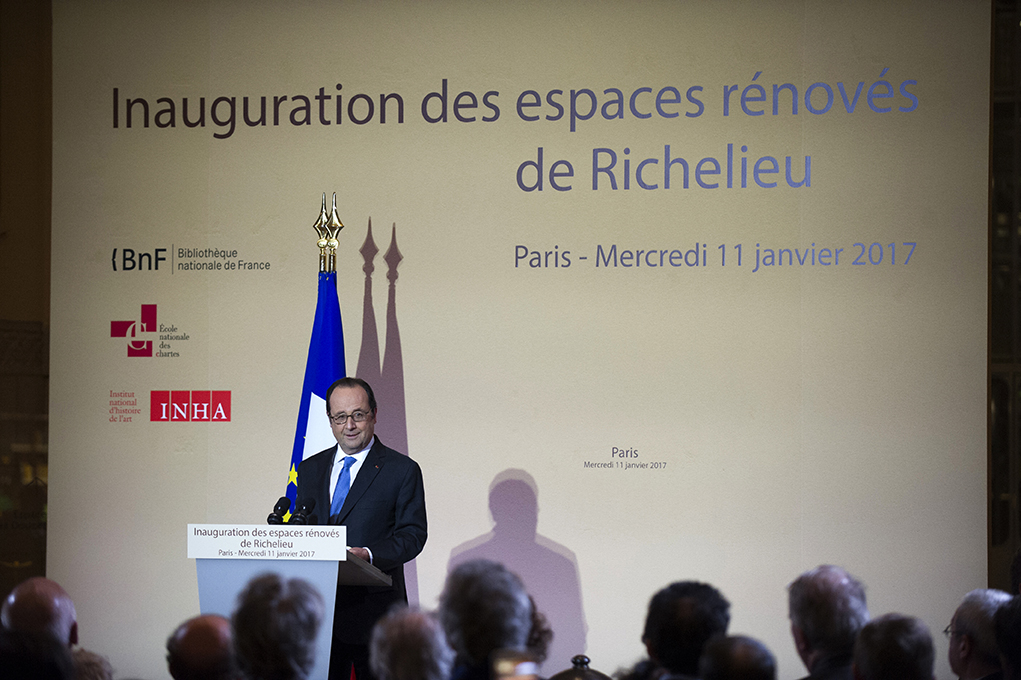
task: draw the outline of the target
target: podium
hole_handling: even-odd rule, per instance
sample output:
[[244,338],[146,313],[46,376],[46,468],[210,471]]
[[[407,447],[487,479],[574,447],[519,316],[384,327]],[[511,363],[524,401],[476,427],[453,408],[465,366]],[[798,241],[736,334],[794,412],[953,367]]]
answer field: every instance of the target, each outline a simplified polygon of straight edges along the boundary
[[327,680],[331,647],[335,600],[338,585],[349,586],[392,585],[390,577],[346,549],[346,528],[341,526],[188,524],[187,555],[195,560],[201,614],[218,614],[229,618],[236,607],[238,595],[253,577],[268,573],[276,573],[283,579],[300,578],[312,583],[323,597],[325,608],[324,617],[316,639],[316,656],[310,679]]

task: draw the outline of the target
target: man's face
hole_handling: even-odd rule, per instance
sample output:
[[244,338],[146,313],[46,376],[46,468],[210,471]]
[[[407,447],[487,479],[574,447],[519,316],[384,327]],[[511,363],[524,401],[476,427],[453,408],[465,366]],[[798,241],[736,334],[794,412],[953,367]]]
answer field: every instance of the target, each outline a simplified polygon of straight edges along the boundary
[[[375,414],[370,411],[368,397],[364,389],[357,387],[337,387],[330,396],[331,427],[341,449],[346,454],[358,453],[368,445],[374,435]],[[365,414],[365,420],[358,422],[351,416],[357,412]],[[338,423],[336,419],[337,415],[347,415],[346,420]]]

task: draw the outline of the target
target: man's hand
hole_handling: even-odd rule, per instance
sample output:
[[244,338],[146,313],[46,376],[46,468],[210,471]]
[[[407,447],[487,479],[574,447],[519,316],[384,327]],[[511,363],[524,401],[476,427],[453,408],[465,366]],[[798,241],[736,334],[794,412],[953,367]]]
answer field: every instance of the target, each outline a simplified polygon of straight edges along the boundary
[[369,553],[365,548],[357,547],[350,547],[349,550],[354,555],[367,562],[370,561],[370,557]]

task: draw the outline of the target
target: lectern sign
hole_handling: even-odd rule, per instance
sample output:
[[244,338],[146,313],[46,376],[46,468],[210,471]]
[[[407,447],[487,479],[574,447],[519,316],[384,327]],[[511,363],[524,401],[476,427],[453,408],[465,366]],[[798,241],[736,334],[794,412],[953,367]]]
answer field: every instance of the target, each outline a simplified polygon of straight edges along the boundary
[[188,524],[188,558],[234,559],[346,561],[346,528],[342,526],[201,524]]

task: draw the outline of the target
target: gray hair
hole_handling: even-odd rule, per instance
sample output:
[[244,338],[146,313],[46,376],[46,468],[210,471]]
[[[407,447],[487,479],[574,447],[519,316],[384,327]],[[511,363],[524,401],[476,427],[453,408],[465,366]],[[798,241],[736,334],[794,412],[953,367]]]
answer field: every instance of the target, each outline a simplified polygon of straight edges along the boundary
[[966,595],[957,609],[954,618],[953,630],[955,634],[967,635],[973,642],[976,652],[984,663],[999,664],[999,652],[995,637],[993,618],[999,607],[1010,600],[1011,596],[1003,591],[992,589],[976,589]]
[[323,598],[311,583],[295,578],[285,581],[274,572],[253,578],[238,597],[238,605],[231,618],[232,629],[237,666],[244,676],[251,678],[274,678],[282,680],[301,680],[307,677],[315,662],[315,640],[324,615],[325,608]]
[[74,667],[76,680],[113,680],[113,669],[111,663],[106,657],[79,647],[73,650],[71,654]]
[[925,624],[915,617],[892,613],[874,619],[862,628],[854,648],[853,663],[862,680],[932,680],[935,656],[932,638]]
[[532,606],[521,579],[500,563],[480,559],[463,563],[450,572],[440,599],[439,617],[459,663],[475,666],[486,663],[495,649],[525,650],[532,623]]
[[840,566],[821,565],[802,574],[788,586],[789,600],[789,619],[800,629],[809,648],[830,655],[850,655],[853,650],[856,636],[869,619],[864,585]]
[[400,605],[376,623],[372,633],[370,645],[370,668],[379,680],[449,680],[453,666],[454,654],[437,619],[431,614]]

